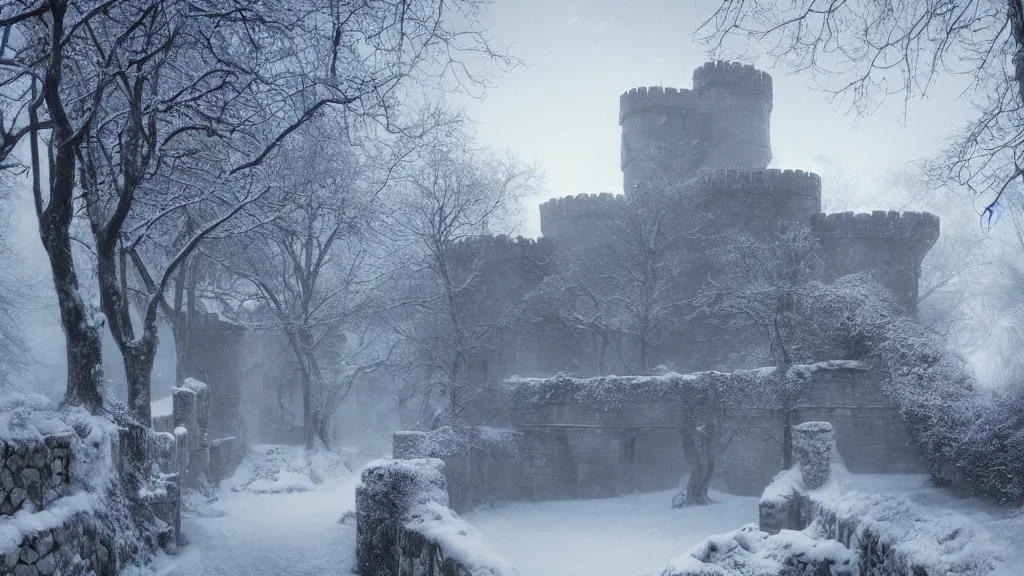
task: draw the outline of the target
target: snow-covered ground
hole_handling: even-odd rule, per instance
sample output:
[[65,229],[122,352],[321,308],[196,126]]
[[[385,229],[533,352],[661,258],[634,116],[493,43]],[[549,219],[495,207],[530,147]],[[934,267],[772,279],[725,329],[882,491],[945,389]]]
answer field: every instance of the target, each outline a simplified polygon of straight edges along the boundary
[[713,492],[714,505],[676,510],[671,509],[673,491],[607,499],[503,504],[496,508],[468,513],[463,516],[491,543],[495,550],[509,559],[523,576],[640,576],[660,573],[672,559],[710,535],[732,530],[758,520],[758,498],[732,496]]
[[[354,473],[342,473],[314,487],[311,482],[292,482],[296,473],[286,471],[279,486],[313,490],[293,492],[257,493],[245,490],[236,492],[230,488],[252,481],[252,461],[241,466],[233,478],[222,484],[220,496],[201,516],[183,519],[183,528],[191,543],[176,557],[161,557],[154,568],[157,576],[276,576],[298,574],[311,576],[349,574],[354,566],[355,524],[338,522],[346,511],[354,510],[354,490],[359,476]],[[262,482],[256,492],[265,492],[267,482]],[[299,457],[302,449],[289,447]]]

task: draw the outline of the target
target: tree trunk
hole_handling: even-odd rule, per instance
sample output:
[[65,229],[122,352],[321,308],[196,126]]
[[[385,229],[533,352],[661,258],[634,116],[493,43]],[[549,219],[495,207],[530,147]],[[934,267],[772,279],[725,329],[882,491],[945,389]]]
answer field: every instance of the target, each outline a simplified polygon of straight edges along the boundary
[[305,446],[307,450],[311,450],[315,448],[317,435],[319,430],[316,411],[313,405],[311,379],[307,371],[303,369],[302,373],[303,405],[303,419]]
[[93,413],[101,412],[103,405],[102,385],[103,379],[101,339],[98,326],[94,325],[81,295],[79,282],[73,259],[69,229],[72,218],[70,202],[66,207],[55,205],[53,198],[70,197],[74,184],[74,154],[59,148],[56,156],[51,173],[51,205],[41,214],[39,225],[41,239],[48,256],[59,306],[62,327],[65,334],[68,374],[65,402],[83,406]]
[[142,426],[148,427],[152,425],[151,398],[151,377],[155,356],[155,343],[139,343],[131,343],[124,347],[123,354],[127,384],[129,409]]
[[787,407],[783,411],[783,469],[788,471],[792,466],[792,454],[793,450],[792,441],[792,410]]
[[466,415],[468,389],[467,360],[465,353],[461,350],[456,350],[452,376],[450,384],[448,413],[445,424],[453,426],[458,426],[464,423]]
[[683,451],[687,461],[691,468],[685,489],[673,498],[673,507],[678,508],[683,506],[698,505],[705,505],[710,503],[708,493],[715,469],[716,456],[714,452],[715,448],[715,442],[702,442],[699,437],[699,433],[694,425],[689,425],[681,430]]

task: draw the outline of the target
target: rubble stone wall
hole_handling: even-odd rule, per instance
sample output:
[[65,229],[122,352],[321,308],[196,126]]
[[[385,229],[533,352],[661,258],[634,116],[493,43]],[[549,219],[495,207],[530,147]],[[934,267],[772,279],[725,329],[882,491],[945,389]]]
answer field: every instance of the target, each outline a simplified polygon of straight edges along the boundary
[[12,515],[23,509],[34,511],[42,510],[48,505],[68,493],[70,488],[70,476],[71,438],[70,434],[50,436],[42,440],[18,442],[0,440],[0,515]]
[[104,576],[116,574],[116,561],[109,546],[98,533],[90,499],[84,494],[76,492],[71,485],[72,431],[39,439],[0,440],[0,538],[0,576],[85,576],[91,574]]

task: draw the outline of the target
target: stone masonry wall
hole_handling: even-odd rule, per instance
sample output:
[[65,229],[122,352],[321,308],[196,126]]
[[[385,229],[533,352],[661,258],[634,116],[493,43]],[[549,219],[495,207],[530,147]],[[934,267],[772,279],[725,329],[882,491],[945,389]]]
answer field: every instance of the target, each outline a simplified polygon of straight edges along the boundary
[[456,431],[448,427],[430,432],[396,432],[393,436],[393,457],[399,459],[438,458],[444,462],[444,471],[450,507],[457,512],[465,512],[490,501],[521,500],[522,462],[520,455],[523,444],[521,435],[514,431],[480,427]]
[[61,435],[51,436],[39,441],[16,442],[0,440],[0,515],[12,515],[23,509],[34,511],[41,510],[59,498],[68,494],[70,490],[70,481],[71,433]]
[[[547,386],[542,379],[526,379],[510,382],[511,391],[523,386],[529,401],[508,400],[511,428],[519,431],[519,499],[540,500],[613,496],[636,491],[654,491],[674,488],[688,469],[679,434],[681,413],[670,391],[658,387],[656,379],[649,390],[642,385],[643,379],[621,378],[621,390],[613,386],[588,386],[580,379],[574,392],[558,392],[562,385]],[[910,473],[923,471],[919,453],[893,404],[881,390],[881,375],[854,361],[811,365],[807,394],[791,412],[792,424],[820,420],[833,422],[839,454],[851,471],[858,473]],[[758,494],[783,466],[783,410],[757,403],[739,412],[739,428],[718,465],[715,480],[720,487],[737,494]]]
[[61,576],[112,575],[116,573],[116,562],[109,547],[98,534],[89,496],[73,490],[70,477],[72,431],[38,439],[0,440],[0,493],[4,497],[0,506],[0,576]]

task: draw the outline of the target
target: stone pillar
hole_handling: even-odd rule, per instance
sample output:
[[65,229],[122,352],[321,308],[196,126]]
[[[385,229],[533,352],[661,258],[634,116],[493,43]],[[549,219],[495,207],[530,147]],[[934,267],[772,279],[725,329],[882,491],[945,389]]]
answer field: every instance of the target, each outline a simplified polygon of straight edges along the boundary
[[357,529],[356,555],[359,574],[379,576],[398,576],[400,560],[398,544],[399,533],[416,505],[430,501],[446,506],[448,502],[443,461],[436,459],[421,459],[380,461],[370,465],[362,471],[360,484],[356,487],[356,507]]
[[831,462],[831,453],[834,443],[834,433],[832,425],[827,422],[813,421],[803,423],[793,427],[793,450],[805,487],[812,490],[822,486],[828,481]]
[[181,499],[184,494],[184,487],[183,483],[187,473],[188,463],[188,432],[186,428],[182,427],[177,427],[174,431],[174,456],[175,462],[174,467],[177,478],[178,490],[178,497],[175,504],[174,521],[174,529],[178,547],[180,548],[186,544],[184,537],[181,530]]
[[398,459],[410,459],[430,456],[429,451],[425,446],[429,438],[427,433],[420,431],[397,431],[393,433],[393,458]]

